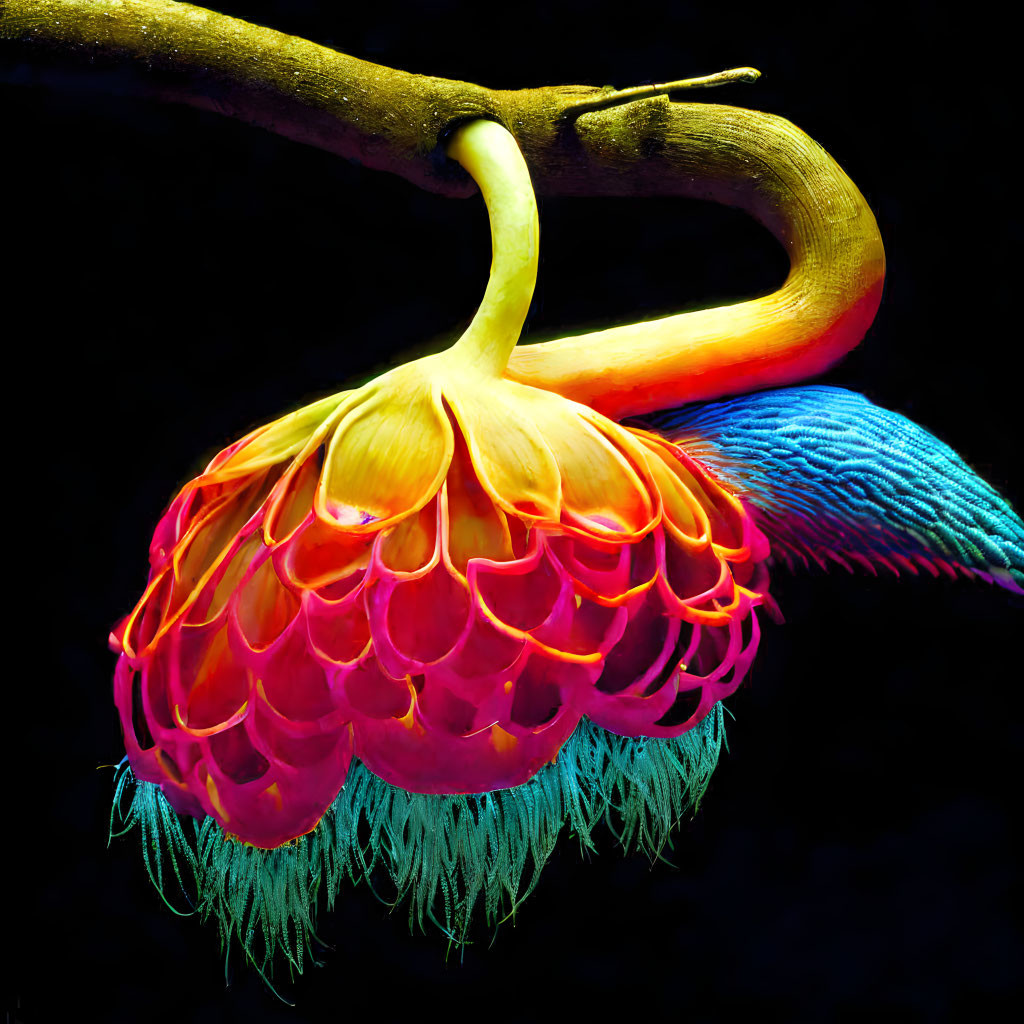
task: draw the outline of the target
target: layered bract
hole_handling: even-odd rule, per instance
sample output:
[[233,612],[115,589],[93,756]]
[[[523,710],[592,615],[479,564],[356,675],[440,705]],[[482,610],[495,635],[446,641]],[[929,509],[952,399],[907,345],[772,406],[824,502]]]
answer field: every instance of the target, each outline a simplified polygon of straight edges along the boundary
[[343,392],[257,430],[220,454],[177,498],[155,531],[147,592],[114,638],[121,652],[114,688],[131,764],[139,778],[160,784],[177,811],[215,817],[227,832],[258,846],[274,847],[312,829],[343,786],[352,756],[389,783],[417,793],[480,793],[517,786],[554,759],[583,716],[618,734],[674,737],[692,726],[737,686],[754,655],[758,634],[753,608],[764,599],[766,541],[740,504],[679,448],[654,434],[625,428],[582,404],[502,376],[527,314],[536,280],[539,236],[536,204],[526,164],[510,132],[489,121],[472,121],[457,129],[446,149],[479,183],[491,221],[493,260],[484,299],[466,331],[448,350],[399,367],[355,391]]
[[356,391],[335,395],[255,431],[217,456],[202,475],[186,485],[160,521],[150,549],[150,579],[143,597],[113,637],[120,652],[114,690],[130,761],[139,778],[158,783],[179,813],[214,816],[226,831],[257,846],[272,847],[311,830],[340,791],[353,755],[386,781],[419,793],[471,793],[516,786],[553,760],[583,715],[618,734],[670,737],[689,729],[738,686],[753,658],[759,635],[754,610],[766,597],[767,542],[741,504],[681,449],[653,433],[627,428],[560,396],[479,372],[449,351],[398,368]]

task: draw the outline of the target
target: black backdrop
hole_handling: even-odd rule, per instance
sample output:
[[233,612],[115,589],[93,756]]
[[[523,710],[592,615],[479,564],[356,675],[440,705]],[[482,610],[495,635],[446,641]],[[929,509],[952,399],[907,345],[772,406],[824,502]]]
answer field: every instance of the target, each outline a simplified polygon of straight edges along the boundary
[[[372,370],[407,347],[455,332],[471,315],[486,278],[488,239],[481,203],[438,199],[400,181],[220,117],[89,88],[87,76],[37,78],[34,66],[3,56],[4,355],[9,426],[8,665],[5,675],[7,889],[14,898],[7,1020],[409,1020],[420,1017],[686,1019],[986,1019],[1021,991],[1020,856],[1011,839],[1019,818],[1021,601],[982,584],[777,574],[775,588],[789,623],[768,628],[751,682],[731,700],[730,746],[698,817],[679,834],[671,867],[621,855],[609,840],[588,862],[566,836],[532,897],[489,949],[485,928],[460,962],[437,935],[409,935],[403,910],[390,915],[365,888],[345,891],[321,933],[336,949],[288,990],[299,1006],[285,1009],[234,956],[227,990],[214,929],[172,916],[147,883],[134,836],[104,849],[112,772],[97,767],[122,756],[105,635],[142,590],[150,529],[173,492],[224,444],[259,423]],[[771,6],[751,15],[731,5],[550,3],[335,4],[323,0],[227,0],[220,9],[395,67],[503,87],[569,82],[628,85],[755,64],[765,77],[707,97],[783,114],[821,142],[856,181],[878,216],[890,263],[882,311],[863,345],[826,378],[910,415],[955,447],[1020,508],[1020,376],[1014,364],[1020,212],[1004,168],[1015,109],[998,32],[976,9],[972,22],[944,20],[927,4]],[[742,297],[777,286],[786,261],[771,237],[736,212],[680,201],[545,200],[542,204],[543,257],[531,333],[552,333]]]

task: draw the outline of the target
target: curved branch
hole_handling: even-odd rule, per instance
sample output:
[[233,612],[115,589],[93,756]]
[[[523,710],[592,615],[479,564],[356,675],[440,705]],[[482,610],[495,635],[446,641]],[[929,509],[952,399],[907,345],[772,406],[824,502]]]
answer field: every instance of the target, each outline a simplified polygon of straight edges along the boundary
[[[772,115],[725,106],[673,102],[664,94],[703,80],[618,91],[575,85],[501,92],[469,83],[415,75],[363,61],[311,42],[173,0],[0,0],[0,35],[29,54],[49,51],[136,69],[147,93],[211,109],[403,177],[426,189],[449,196],[471,196],[477,189],[467,174],[444,155],[443,138],[462,121],[479,118],[493,119],[512,132],[527,162],[537,192],[550,195],[674,195],[704,199],[744,209],[765,225],[786,248],[792,266],[782,289],[755,300],[515,349],[508,366],[509,377],[586,402],[610,416],[620,417],[690,401],[798,381],[821,372],[857,344],[875,314],[881,292],[884,258],[877,226],[859,191],[823,149],[788,122]],[[741,78],[753,69],[721,73]]]

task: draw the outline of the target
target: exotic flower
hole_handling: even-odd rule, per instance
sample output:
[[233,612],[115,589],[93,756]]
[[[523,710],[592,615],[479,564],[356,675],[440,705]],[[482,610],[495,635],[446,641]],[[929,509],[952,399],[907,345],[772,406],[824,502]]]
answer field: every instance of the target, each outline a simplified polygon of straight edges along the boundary
[[753,659],[759,635],[754,609],[765,599],[767,542],[742,504],[678,446],[647,430],[625,427],[572,400],[501,376],[528,311],[536,276],[539,227],[527,167],[511,135],[491,121],[461,127],[448,150],[479,181],[491,218],[495,262],[482,305],[467,331],[449,350],[394,369],[361,388],[327,398],[255,431],[217,456],[178,496],[155,531],[148,588],[116,637],[122,651],[115,688],[131,764],[138,777],[158,784],[179,813],[213,816],[227,832],[256,846],[275,847],[313,829],[344,784],[353,754],[380,779],[417,793],[478,793],[518,786],[555,758],[583,716],[615,734],[672,737],[687,731],[738,686]]
[[[447,151],[478,181],[491,218],[493,263],[483,302],[465,334],[450,348],[294,412],[232,444],[180,492],[155,530],[146,593],[117,631],[115,692],[131,769],[119,775],[115,810],[129,781],[138,780],[125,821],[142,825],[149,873],[160,886],[162,846],[179,878],[194,873],[197,911],[217,916],[225,940],[235,933],[252,959],[258,934],[266,963],[279,945],[300,970],[320,890],[331,903],[342,879],[383,865],[421,923],[443,899],[444,931],[460,940],[478,897],[492,921],[529,891],[566,822],[586,844],[598,820],[617,821],[622,842],[656,852],[704,791],[722,742],[722,701],[743,681],[759,642],[757,607],[774,608],[766,589],[769,548],[776,560],[979,576],[1024,592],[1024,523],[954,452],[916,425],[849,392],[827,387],[779,388],[820,372],[860,340],[878,305],[885,264],[876,223],[857,189],[821,148],[779,118],[726,108],[707,117],[691,106],[673,133],[709,161],[706,194],[734,201],[737,182],[758,182],[747,206],[785,241],[793,265],[783,287],[758,299],[516,349],[536,279],[539,225],[529,172],[512,136],[493,122],[473,121],[456,130]],[[777,389],[710,404],[706,401],[768,386]],[[178,813],[196,818],[195,840],[185,834]],[[533,882],[520,886],[530,860]]]

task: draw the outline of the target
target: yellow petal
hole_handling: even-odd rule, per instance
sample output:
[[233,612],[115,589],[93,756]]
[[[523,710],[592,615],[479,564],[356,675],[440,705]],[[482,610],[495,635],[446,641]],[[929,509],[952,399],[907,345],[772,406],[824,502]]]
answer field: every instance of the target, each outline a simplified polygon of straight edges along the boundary
[[386,532],[380,544],[380,560],[385,567],[396,573],[416,573],[440,557],[440,549],[437,543],[437,502],[433,501],[424,506],[417,515],[410,515]]
[[564,508],[587,521],[587,527],[596,533],[617,536],[641,533],[652,527],[657,518],[657,509],[642,478],[613,443],[581,415],[581,408],[558,397],[539,392],[536,400],[531,402],[533,417],[553,452],[560,472],[562,496]]
[[480,557],[498,561],[511,560],[514,556],[509,526],[503,512],[496,507],[491,497],[482,487],[475,473],[466,443],[461,431],[456,430],[454,454],[444,488],[447,530],[447,553],[453,568],[464,576],[469,558]]
[[497,505],[509,512],[529,518],[557,522],[560,515],[561,497],[560,474],[556,460],[531,414],[529,394],[533,389],[505,382],[469,378],[446,382],[444,392],[466,440],[475,471],[481,484]]
[[702,549],[711,543],[710,524],[704,510],[690,485],[696,488],[696,484],[692,477],[666,447],[646,442],[646,438],[641,438],[649,454],[648,465],[662,498],[666,527],[678,543],[688,550]]
[[213,460],[199,481],[204,484],[224,481],[285,460],[299,453],[319,427],[324,427],[346,400],[354,397],[352,392],[340,392],[304,407],[252,432]]
[[345,414],[330,443],[316,500],[317,513],[354,532],[376,531],[387,521],[403,517],[420,509],[440,488],[453,454],[453,431],[441,403],[439,387],[414,363],[386,375],[369,386],[367,399],[355,405]]

